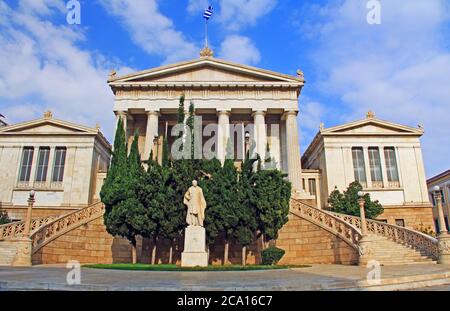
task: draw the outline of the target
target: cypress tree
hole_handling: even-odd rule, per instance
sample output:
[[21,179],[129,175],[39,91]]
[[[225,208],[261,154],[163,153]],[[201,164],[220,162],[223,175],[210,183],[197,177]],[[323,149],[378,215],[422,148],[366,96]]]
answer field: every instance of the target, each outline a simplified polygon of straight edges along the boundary
[[289,205],[291,194],[291,183],[285,179],[286,175],[278,170],[261,170],[252,175],[250,182],[252,186],[252,191],[250,191],[250,201],[256,211],[258,230],[263,237],[263,241],[275,239],[278,237],[278,231],[288,222]]
[[170,165],[170,154],[168,141],[167,137],[164,137],[163,143],[162,156],[162,166],[165,167],[169,167]]
[[134,139],[130,152],[130,156],[127,159],[127,145],[125,141],[125,134],[122,121],[119,119],[115,137],[113,157],[110,169],[100,194],[102,202],[105,204],[104,222],[107,230],[111,235],[125,237],[130,241],[133,251],[132,255],[133,263],[136,263],[136,236],[140,234],[144,208],[137,198],[136,193],[136,185],[142,171],[138,149],[138,137],[136,133]]

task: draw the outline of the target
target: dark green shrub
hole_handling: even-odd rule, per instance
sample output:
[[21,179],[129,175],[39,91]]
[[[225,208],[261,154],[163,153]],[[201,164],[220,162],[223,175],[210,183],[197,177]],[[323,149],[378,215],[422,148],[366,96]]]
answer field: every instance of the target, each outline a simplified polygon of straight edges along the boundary
[[11,221],[8,216],[7,212],[5,211],[1,211],[0,209],[0,225],[2,225],[10,223]]
[[284,250],[273,246],[271,246],[261,252],[262,260],[262,264],[265,265],[276,265],[281,259],[284,256],[285,252]]

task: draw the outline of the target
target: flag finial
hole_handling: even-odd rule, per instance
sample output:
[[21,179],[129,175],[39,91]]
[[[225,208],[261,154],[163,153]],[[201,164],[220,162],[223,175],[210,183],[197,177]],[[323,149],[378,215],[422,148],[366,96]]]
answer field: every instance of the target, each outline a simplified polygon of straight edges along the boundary
[[214,52],[210,48],[206,46],[207,47],[203,48],[200,52],[200,56],[203,57],[212,57],[214,56]]

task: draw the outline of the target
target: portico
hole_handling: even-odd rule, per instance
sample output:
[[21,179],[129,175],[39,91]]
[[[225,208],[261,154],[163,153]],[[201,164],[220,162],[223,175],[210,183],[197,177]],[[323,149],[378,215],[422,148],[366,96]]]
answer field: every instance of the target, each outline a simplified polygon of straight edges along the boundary
[[[250,149],[255,154],[259,154],[263,160],[270,154],[278,168],[287,172],[296,194],[303,192],[302,185],[300,152],[297,117],[298,113],[298,101],[304,82],[303,74],[299,71],[297,76],[291,76],[221,60],[208,56],[203,56],[198,59],[139,72],[120,77],[111,74],[109,84],[115,95],[114,111],[117,119],[122,118],[129,141],[137,130],[142,159],[147,160],[153,150],[154,157],[161,160],[162,139],[166,136],[171,147],[176,137],[170,134],[177,121],[177,113],[181,94],[186,95],[185,110],[192,101],[195,107],[195,115],[202,118],[202,146],[215,136],[213,151],[217,158],[223,161],[227,155],[227,144],[231,139],[235,160],[240,161],[245,157],[245,150]],[[245,138],[246,134],[250,136],[247,147]]]

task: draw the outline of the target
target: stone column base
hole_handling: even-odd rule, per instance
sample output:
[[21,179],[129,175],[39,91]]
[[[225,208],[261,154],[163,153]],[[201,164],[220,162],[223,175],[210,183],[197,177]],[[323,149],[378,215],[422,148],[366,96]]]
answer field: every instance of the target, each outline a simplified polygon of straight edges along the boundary
[[13,260],[12,265],[12,266],[19,267],[25,267],[32,266],[32,243],[31,239],[27,238],[18,238],[11,241],[16,247],[16,255]]
[[208,254],[206,251],[206,233],[204,228],[199,226],[188,226],[185,231],[185,239],[184,250],[182,254],[181,261],[181,267],[208,267]]
[[370,235],[366,235],[361,238],[361,239],[358,244],[359,250],[359,263],[358,261],[359,266],[367,266],[368,262],[375,259],[374,254],[373,245],[377,239],[377,237],[375,236]]
[[438,263],[441,264],[450,264],[450,234],[446,233],[441,233],[437,236],[438,242],[438,246],[439,252]]

